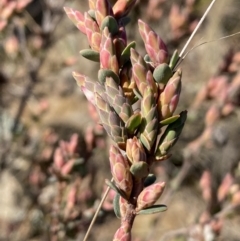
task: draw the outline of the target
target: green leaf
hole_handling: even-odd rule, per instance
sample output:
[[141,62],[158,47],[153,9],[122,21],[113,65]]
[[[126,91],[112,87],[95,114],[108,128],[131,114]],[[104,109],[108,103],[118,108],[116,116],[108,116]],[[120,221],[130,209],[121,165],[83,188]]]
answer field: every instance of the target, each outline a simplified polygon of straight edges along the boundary
[[131,48],[134,48],[134,50],[136,46],[136,42],[134,41],[130,43],[129,43],[122,52],[121,55],[121,63],[122,65],[127,62],[130,58]]
[[96,18],[95,11],[91,9],[88,11],[88,13],[91,17],[92,19],[96,21]]
[[144,181],[144,187],[146,187],[152,185],[156,180],[156,176],[153,174],[149,174]]
[[136,113],[130,117],[126,123],[125,128],[126,128],[128,133],[130,134],[134,134],[135,130],[140,126],[142,120],[141,115],[140,113]]
[[176,115],[171,117],[170,117],[161,121],[160,120],[160,125],[163,126],[168,125],[176,121],[177,120],[179,120],[177,119],[181,116],[180,115]]
[[140,179],[146,177],[148,175],[149,171],[149,167],[147,163],[142,161],[134,163],[133,163],[130,168],[130,172],[131,172],[133,176]]
[[98,62],[100,61],[100,57],[99,52],[89,49],[83,49],[85,50],[81,50],[80,53],[81,55],[87,59],[92,60],[90,61]]
[[140,139],[142,143],[146,148],[149,152],[151,150],[151,146],[149,141],[144,134],[141,134],[140,137]]
[[161,63],[163,64],[158,65],[155,69],[153,73],[153,76],[155,80],[157,83],[161,83],[165,85],[166,85],[168,81],[172,76],[172,73],[173,75],[171,68],[165,63]]
[[146,54],[144,57],[145,62],[150,63],[151,61],[150,57],[148,57],[150,56]]
[[165,205],[154,205],[145,209],[143,209],[138,212],[137,211],[137,215],[144,215],[157,213],[166,211],[167,210],[167,206]]
[[177,50],[175,50],[170,60],[169,67],[173,70],[175,67],[179,59],[179,55]]
[[128,199],[125,193],[116,186],[115,183],[110,181],[111,180],[105,179],[105,181],[106,185],[107,185],[112,189],[118,194],[125,199],[128,200]]
[[142,100],[142,96],[138,89],[134,88],[133,91],[136,97],[140,100]]
[[105,82],[107,77],[112,77],[118,85],[120,83],[120,79],[119,78],[112,70],[106,69],[100,69],[98,72],[98,78],[100,82],[100,83],[104,85]]
[[117,22],[115,18],[111,16],[106,16],[103,20],[101,26],[101,31],[103,31],[105,27],[107,27],[110,33],[113,35],[117,34],[119,30],[119,27]]
[[117,218],[121,219],[121,215],[119,202],[120,196],[117,192],[116,194],[113,201],[114,212]]
[[120,21],[123,26],[125,26],[129,23],[131,22],[131,18],[127,16],[125,16],[121,18]]

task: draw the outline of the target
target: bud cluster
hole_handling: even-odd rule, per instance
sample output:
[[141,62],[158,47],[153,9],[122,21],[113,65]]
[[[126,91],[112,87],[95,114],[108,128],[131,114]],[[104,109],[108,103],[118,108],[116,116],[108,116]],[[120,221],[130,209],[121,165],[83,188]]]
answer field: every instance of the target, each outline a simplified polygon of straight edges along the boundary
[[95,106],[100,118],[101,123],[108,134],[115,143],[110,149],[110,157],[111,173],[115,182],[109,184],[117,193],[114,203],[115,212],[122,220],[121,227],[114,236],[114,240],[130,240],[129,219],[124,218],[130,215],[132,221],[137,214],[155,213],[166,210],[166,205],[154,205],[163,192],[165,183],[154,183],[156,179],[150,172],[151,163],[168,158],[170,150],[177,141],[185,123],[187,112],[183,111],[178,115],[174,115],[181,92],[181,70],[174,70],[178,60],[177,50],[170,59],[165,43],[158,34],[145,23],[139,19],[138,24],[140,34],[144,43],[147,54],[143,57],[137,51],[135,42],[127,43],[125,26],[130,21],[127,15],[133,7],[137,0],[118,0],[112,7],[107,0],[89,0],[89,11],[83,14],[70,8],[64,8],[67,14],[81,32],[86,35],[90,48],[81,51],[82,56],[92,61],[99,62],[98,80],[92,80],[85,75],[74,72],[74,77],[86,96]]

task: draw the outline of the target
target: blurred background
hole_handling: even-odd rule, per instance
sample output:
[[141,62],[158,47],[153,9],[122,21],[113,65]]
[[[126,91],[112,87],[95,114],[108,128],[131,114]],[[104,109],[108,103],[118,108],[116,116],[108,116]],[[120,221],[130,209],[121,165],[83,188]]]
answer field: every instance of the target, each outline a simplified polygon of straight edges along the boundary
[[[100,125],[94,107],[88,103],[72,77],[72,71],[77,71],[96,79],[98,66],[80,56],[79,51],[88,47],[87,39],[69,20],[63,10],[63,5],[83,12],[88,10],[88,0],[0,0],[0,241],[65,241],[82,240],[87,228],[105,190],[104,179],[111,179],[108,160],[108,147],[111,142]],[[166,181],[167,185],[164,194],[158,202],[168,205],[168,209],[165,213],[137,217],[134,224],[133,241],[240,241],[240,235],[240,87],[240,34],[221,40],[217,39],[240,32],[239,0],[218,0],[190,45],[189,49],[193,48],[181,64],[183,72],[183,84],[180,105],[176,113],[188,109],[188,119],[181,137],[173,151],[170,159],[154,166],[152,171],[156,174],[159,181]],[[138,32],[137,19],[141,19],[149,24],[161,37],[168,47],[170,55],[176,49],[181,50],[209,4],[211,0],[139,0],[130,15],[132,21],[127,27],[129,42],[135,40],[140,53],[145,54],[142,41]],[[103,206],[88,241],[103,240],[111,240],[120,222],[114,215],[112,203],[115,193],[111,191]],[[209,43],[197,46],[205,42]]]

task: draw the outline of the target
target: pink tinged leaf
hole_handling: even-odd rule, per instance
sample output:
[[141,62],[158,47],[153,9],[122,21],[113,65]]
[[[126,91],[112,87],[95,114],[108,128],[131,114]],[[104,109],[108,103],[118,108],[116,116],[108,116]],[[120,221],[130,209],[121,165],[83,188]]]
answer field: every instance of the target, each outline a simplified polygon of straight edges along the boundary
[[124,180],[125,176],[125,168],[123,164],[121,163],[115,163],[113,167],[112,168],[112,174],[115,180],[116,184],[120,183]]
[[229,193],[232,186],[234,182],[234,180],[233,176],[229,173],[227,173],[222,182],[219,188],[218,187],[218,192],[217,194],[219,203],[220,202],[221,202],[226,198]]
[[96,22],[92,19],[88,13],[85,13],[84,17],[85,19],[85,23],[86,33],[88,40],[89,44],[93,50],[98,51],[99,51],[100,43],[101,36],[99,28]]
[[96,8],[96,0],[88,0],[89,4],[89,8],[92,10],[95,10]]
[[4,19],[2,20],[7,20],[12,14],[15,9],[16,9],[17,3],[13,1],[8,1],[7,6],[2,9],[1,10],[1,20]]
[[23,1],[18,1],[17,3],[16,10],[19,11],[26,7],[31,1],[32,3],[32,0],[21,0]]
[[150,207],[157,201],[163,192],[165,185],[165,183],[163,182],[161,183],[156,183],[149,186],[144,189],[143,190],[138,197],[137,202],[137,206],[136,210],[137,212],[145,208]]
[[109,69],[111,55],[113,51],[113,46],[112,40],[109,33],[107,28],[105,28],[102,35],[101,41],[101,45],[100,58],[101,68]]
[[54,166],[55,166],[57,170],[61,169],[64,164],[65,163],[64,158],[61,152],[61,149],[59,148],[57,148],[54,153]]
[[118,65],[118,61],[116,55],[115,55],[111,57],[111,68],[110,69],[118,75],[119,69]]
[[94,33],[92,36],[92,40],[91,40],[92,42],[92,46],[91,44],[92,49],[98,52],[100,51],[101,36],[101,34],[99,33]]
[[[158,52],[159,48],[158,36],[153,30],[149,32],[147,38],[147,44],[151,46],[152,46],[152,47],[156,52],[157,50]],[[159,40],[161,40],[160,37]]]
[[122,224],[121,226],[116,232],[114,236],[113,241],[131,241],[131,229],[128,224]]
[[113,41],[113,42],[115,49],[116,54],[119,64],[121,61],[121,55],[126,46],[125,42],[120,38],[115,38]]
[[139,55],[137,51],[133,48],[131,48],[130,51],[131,52],[130,57],[132,65],[133,65],[138,62]]
[[113,7],[114,16],[119,19],[120,18],[127,15],[131,10],[134,6],[136,2],[136,0],[118,0]]
[[93,33],[96,32],[100,33],[100,31],[99,27],[96,22],[97,21],[93,20],[91,16],[86,12],[85,11],[84,17],[84,21],[86,29],[88,29],[92,31]]
[[102,22],[105,17],[111,15],[109,16],[113,16],[113,13],[112,8],[108,0],[97,0],[96,3],[96,19],[99,26],[101,26]]
[[64,9],[66,13],[69,18],[82,33],[86,34],[85,24],[84,21],[84,17],[81,12],[75,10],[71,8],[65,7],[64,8]]
[[134,64],[133,69],[133,73],[134,81],[135,79],[137,86],[138,84],[138,87],[141,82],[145,82],[146,78],[146,73],[147,73],[146,69],[142,66],[138,64]]
[[179,100],[180,95],[175,95],[171,100],[169,106],[169,110],[172,115],[177,107]]
[[166,51],[162,50],[161,50],[157,53],[156,58],[156,62],[157,64],[166,63],[168,62],[168,53]]
[[85,86],[85,81],[87,77],[85,75],[75,72],[72,73],[74,78],[76,81],[78,85],[78,86],[82,87]]
[[100,53],[100,58],[101,68],[106,69],[110,69],[110,62],[111,56],[109,51],[104,49],[102,49]]
[[115,146],[111,146],[109,156],[111,169],[112,175],[117,186],[127,194],[127,196],[130,195],[132,188],[132,178],[129,169],[129,165],[126,159]]
[[71,173],[69,172],[71,172],[73,167],[76,160],[74,159],[72,159],[68,161],[61,169],[61,173],[64,177],[65,176],[69,174]]
[[148,35],[151,30],[152,30],[146,23],[139,19],[138,21],[139,31],[142,38],[145,44],[147,41]]
[[165,104],[166,105],[162,105],[161,108],[160,112],[161,114],[162,119],[165,119],[171,116],[170,110],[169,109],[169,105]]
[[102,35],[101,46],[100,57],[101,67],[105,69],[110,69],[117,74],[119,70],[118,63],[115,53],[115,47],[113,44],[113,40],[110,34],[109,33],[107,28],[104,29],[104,34]]
[[120,196],[119,201],[120,211],[121,217],[125,217],[127,209],[127,204],[128,204],[127,200]]
[[93,92],[84,87],[81,88],[81,89],[88,101],[91,102],[95,107],[96,102],[95,104],[95,96]]
[[68,144],[68,151],[72,156],[75,152],[76,153],[78,145],[79,138],[78,133],[77,135],[76,133],[72,135],[70,139],[70,142]]
[[127,45],[127,36],[125,28],[122,26],[119,28],[118,34],[118,38],[122,40],[125,46]]

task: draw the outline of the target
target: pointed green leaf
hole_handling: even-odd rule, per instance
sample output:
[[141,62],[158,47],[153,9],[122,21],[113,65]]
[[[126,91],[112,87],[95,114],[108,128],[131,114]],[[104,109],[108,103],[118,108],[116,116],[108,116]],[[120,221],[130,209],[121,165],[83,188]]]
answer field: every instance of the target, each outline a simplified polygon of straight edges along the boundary
[[140,92],[139,93],[138,89],[134,88],[133,91],[136,97],[140,100],[142,100],[142,96]]
[[137,211],[137,215],[143,215],[152,214],[160,212],[163,212],[167,210],[167,206],[165,205],[154,205],[150,207],[149,208],[143,209],[138,212]]
[[131,18],[127,16],[123,17],[118,21],[120,22],[122,26],[126,26],[127,24],[131,22]]
[[121,217],[120,207],[119,202],[120,196],[117,192],[116,194],[113,201],[114,212],[116,216],[116,217],[120,219]]
[[141,115],[140,113],[136,113],[130,117],[126,123],[125,128],[126,128],[128,133],[131,134],[133,134],[138,127],[140,126],[142,118],[141,119]]
[[146,187],[152,185],[156,180],[156,176],[153,174],[149,174],[144,181],[144,187]]
[[141,134],[140,137],[140,139],[142,143],[146,148],[149,152],[151,149],[151,148],[150,144],[148,140],[144,134]]
[[179,55],[177,50],[175,50],[170,60],[170,62],[169,67],[173,70],[175,67],[179,59]]
[[118,194],[125,199],[128,200],[128,199],[125,193],[116,186],[115,183],[110,181],[111,180],[105,179],[105,181],[106,185],[107,185],[112,189]]
[[83,49],[85,50],[81,50],[80,53],[82,56],[90,60],[95,62],[99,62],[100,61],[100,57],[99,52],[89,49]]
[[180,116],[181,115],[175,115],[173,116],[168,118],[164,120],[160,121],[160,125],[163,126],[168,125],[176,121],[176,119],[177,121]]
[[130,43],[129,43],[122,52],[121,55],[121,61],[122,65],[127,62],[130,58],[131,48],[134,48],[134,50],[136,46],[136,42],[134,41]]

